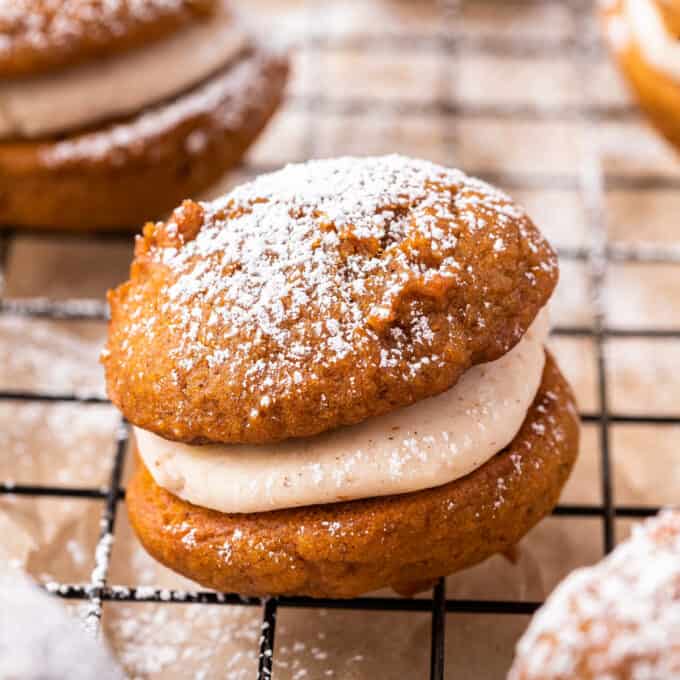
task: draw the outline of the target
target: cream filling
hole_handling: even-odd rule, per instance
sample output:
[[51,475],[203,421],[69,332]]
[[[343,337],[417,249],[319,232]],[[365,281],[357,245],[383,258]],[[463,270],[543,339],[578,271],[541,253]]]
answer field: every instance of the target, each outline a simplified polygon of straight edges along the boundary
[[0,139],[21,137],[32,138],[54,134],[90,125],[107,119],[133,114],[152,104],[173,96],[205,79],[233,58],[247,43],[247,35],[235,25],[233,18],[223,9],[206,21],[180,31],[175,35],[142,49],[52,74],[0,84]]
[[666,28],[662,15],[651,0],[625,0],[625,13],[632,36],[639,48],[646,61],[657,69],[673,79],[680,81],[680,42]]
[[496,361],[470,368],[453,388],[442,394],[360,424],[305,439],[288,440],[274,445],[217,445],[195,446],[169,441],[142,429],[134,428],[138,449],[146,466],[157,484],[192,504],[227,513],[248,513],[404,493],[439,486],[464,476],[479,467],[510,443],[519,430],[540,386],[545,360],[544,344],[549,328],[547,313],[543,310],[521,341],[508,353]]

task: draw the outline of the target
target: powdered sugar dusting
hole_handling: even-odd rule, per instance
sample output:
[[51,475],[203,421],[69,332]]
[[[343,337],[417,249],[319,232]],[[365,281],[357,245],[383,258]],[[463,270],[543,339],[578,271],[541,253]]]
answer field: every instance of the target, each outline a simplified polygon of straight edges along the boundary
[[[166,281],[152,311],[128,322],[120,347],[132,362],[136,337],[143,335],[145,344],[164,332],[174,334],[169,353],[176,361],[175,390],[197,367],[219,375],[223,393],[224,383],[252,396],[248,411],[251,422],[277,408],[277,398],[304,390],[341,366],[380,371],[380,380],[410,382],[449,366],[451,359],[438,351],[458,342],[463,327],[484,328],[495,321],[507,300],[471,305],[483,289],[491,291],[499,279],[478,274],[477,263],[486,267],[509,248],[516,257],[516,268],[533,275],[519,286],[531,288],[553,277],[557,262],[523,211],[500,191],[457,170],[394,155],[375,158],[343,158],[292,165],[240,187],[218,201],[201,205],[187,204],[165,225],[158,225],[145,255],[165,273]],[[138,316],[146,303],[142,286],[129,291]],[[357,383],[365,371],[356,378],[349,376],[343,394],[362,399]],[[317,394],[319,411],[332,407],[327,393]],[[192,211],[195,230],[189,235],[186,209]],[[517,328],[507,351],[526,329]]]
[[[76,621],[57,600],[49,597],[43,592],[20,571],[11,569],[4,562],[0,571],[0,609],[3,615],[2,632],[0,639],[0,678],[68,678],[72,680],[87,680],[95,677],[101,680],[122,680],[126,677],[105,647],[84,633]],[[49,592],[59,591],[50,583]]]
[[[234,333],[248,325],[257,345],[258,335],[274,339],[279,349],[289,348],[280,360],[297,364],[296,359],[310,356],[314,362],[322,360],[319,346],[340,359],[354,350],[358,330],[378,326],[391,314],[394,302],[414,276],[432,282],[437,277],[455,279],[459,266],[453,255],[457,236],[438,226],[439,220],[463,220],[471,230],[477,228],[479,217],[471,208],[500,211],[500,221],[520,218],[517,209],[491,188],[456,171],[395,156],[358,162],[351,158],[290,166],[235,190],[222,200],[206,206],[208,226],[203,228],[196,239],[179,250],[169,248],[160,253],[160,260],[181,274],[169,291],[170,305],[189,305],[198,297],[203,301],[221,300],[207,320],[207,328],[225,323]],[[437,267],[412,262],[400,247],[412,220],[419,223],[420,234],[440,256]],[[360,309],[353,301],[353,292],[364,292],[375,286],[374,276],[386,276],[381,296],[370,309]],[[199,321],[190,310],[184,310],[186,345],[179,350],[186,356],[199,340]],[[319,321],[300,337],[290,325],[311,307],[319,311]],[[349,252],[343,270],[337,271],[331,257],[341,247],[375,250],[375,258]],[[423,316],[414,321],[413,333],[426,343],[431,332]],[[227,226],[219,211],[246,209]],[[223,364],[234,358],[217,353],[207,356],[209,364]],[[476,193],[450,203],[463,184]],[[428,190],[429,181],[450,185],[442,194]],[[414,211],[409,215],[397,214],[406,207]],[[377,257],[379,246],[387,256]],[[389,365],[390,355],[385,355],[382,362]],[[291,278],[291,270],[300,272]]]
[[129,24],[144,26],[152,24],[169,15],[174,15],[192,5],[185,0],[78,0],[0,0],[0,59],[10,57],[16,52],[44,53],[48,60],[50,51],[69,50],[75,51],[80,41],[104,44],[118,39],[125,34]]
[[626,22],[622,17],[615,15],[608,18],[606,26],[607,30],[607,36],[612,46],[616,50],[621,51],[627,48],[630,43],[630,32]]
[[632,537],[596,566],[575,571],[561,584],[534,618],[527,632],[518,645],[517,660],[509,677],[513,680],[552,679],[566,680],[574,677],[621,678],[643,680],[680,677],[680,511],[665,510],[653,519],[635,527]]
[[254,675],[257,665],[256,645],[260,632],[260,618],[255,608],[235,606],[197,606],[167,607],[154,604],[137,603],[131,606],[114,605],[103,620],[108,634],[114,645],[128,678],[189,677],[196,680],[222,677],[232,680],[246,680]]

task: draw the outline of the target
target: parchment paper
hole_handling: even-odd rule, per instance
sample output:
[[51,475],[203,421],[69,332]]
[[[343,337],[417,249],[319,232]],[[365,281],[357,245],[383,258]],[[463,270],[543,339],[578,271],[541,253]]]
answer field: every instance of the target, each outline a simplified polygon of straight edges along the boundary
[[[626,106],[629,100],[605,53],[591,68],[586,93],[572,62],[556,49],[537,55],[477,49],[438,55],[436,42],[452,34],[477,41],[489,38],[559,44],[573,34],[573,23],[566,3],[469,1],[447,21],[435,3],[379,0],[301,2],[260,0],[247,6],[294,43],[311,36],[332,38],[332,47],[299,49],[289,102],[250,155],[250,167],[232,175],[214,194],[262,169],[311,156],[398,151],[447,163],[503,180],[511,172],[527,178],[522,185],[508,181],[507,189],[523,203],[556,246],[574,248],[588,245],[589,236],[576,182],[584,130],[578,115],[559,115],[564,109],[573,111],[588,98],[602,107]],[[255,607],[107,603],[103,619],[104,634],[130,678],[254,678],[261,612]],[[429,615],[281,609],[277,620],[274,676],[278,679],[351,678],[422,678],[429,672]],[[25,483],[95,486],[107,483],[118,414],[110,406],[4,402],[0,402],[0,479]],[[88,582],[92,567],[102,502],[0,496],[0,557],[22,566],[39,581]],[[106,331],[104,323],[56,322],[0,317],[0,389],[103,395],[102,375],[96,359]],[[516,565],[499,556],[448,580],[448,596],[540,600],[573,568],[598,560],[602,553],[602,530],[598,519],[548,518],[523,540]],[[106,289],[126,277],[132,245],[114,241],[19,235],[10,252],[5,293],[9,296],[102,299]],[[629,413],[678,413],[680,345],[676,340],[611,339],[606,348],[612,410]],[[677,501],[680,484],[680,428],[613,425],[611,433],[616,503],[657,505]],[[620,264],[609,267],[605,299],[610,326],[677,327],[680,316],[680,279],[676,267]],[[528,617],[448,614],[447,624],[447,671],[450,678],[503,678]],[[680,194],[669,189],[612,188],[605,196],[611,242],[680,243]],[[632,177],[651,174],[680,178],[679,158],[633,113],[599,125],[595,136],[608,173]],[[109,584],[190,588],[194,585],[160,567],[144,553],[129,529],[123,506],[117,521]],[[587,337],[561,337],[550,344],[575,389],[583,412],[598,410],[594,347]],[[586,263],[565,260],[552,314],[555,324],[585,326],[593,322]],[[567,503],[598,503],[601,496],[598,429],[586,425],[580,460],[562,498]],[[544,116],[492,115],[483,108],[500,104],[540,108]],[[460,116],[436,114],[441,101],[465,105]],[[370,105],[373,100],[409,102],[401,110]],[[399,49],[385,47],[379,37],[399,36]],[[630,522],[616,522],[619,538],[627,534]],[[546,188],[530,179],[556,177]]]

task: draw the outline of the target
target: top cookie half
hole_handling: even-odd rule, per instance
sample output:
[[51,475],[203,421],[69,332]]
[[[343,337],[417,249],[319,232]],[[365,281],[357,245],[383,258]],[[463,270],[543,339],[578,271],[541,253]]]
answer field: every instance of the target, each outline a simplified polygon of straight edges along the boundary
[[0,78],[29,76],[148,45],[213,12],[217,5],[217,0],[0,0]]
[[319,433],[390,411],[449,389],[471,365],[496,360],[516,344],[553,291],[558,277],[557,257],[526,214],[503,193],[456,170],[398,156],[372,158],[342,158],[289,166],[242,186],[214,203],[197,204],[187,200],[166,223],[148,224],[138,241],[130,280],[110,293],[111,319],[108,345],[103,354],[110,397],[132,423],[170,439],[188,442],[262,443]]

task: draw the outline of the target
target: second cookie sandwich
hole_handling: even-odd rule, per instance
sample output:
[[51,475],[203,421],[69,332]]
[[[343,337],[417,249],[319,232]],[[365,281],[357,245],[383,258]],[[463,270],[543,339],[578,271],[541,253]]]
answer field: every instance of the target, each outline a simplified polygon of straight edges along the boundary
[[137,226],[146,219],[164,217],[181,200],[206,188],[239,161],[279,105],[287,73],[287,61],[253,39],[230,10],[226,0],[119,0],[115,2],[21,0],[16,7],[0,8],[0,225],[74,229],[105,229]]
[[526,214],[503,193],[458,171],[398,156],[309,162],[266,175],[212,203],[185,202],[167,223],[148,224],[139,240],[130,280],[109,295],[112,315],[108,345],[103,354],[109,395],[135,427],[139,462],[126,496],[131,520],[144,546],[161,562],[208,587],[248,594],[296,594],[349,597],[387,585],[410,594],[440,577],[510,548],[554,506],[575,459],[578,446],[578,421],[572,393],[544,345],[548,330],[545,308],[559,276],[555,255]]
[[655,126],[676,148],[680,150],[680,2],[676,0],[612,0],[601,4],[606,36],[622,73],[645,114]]

